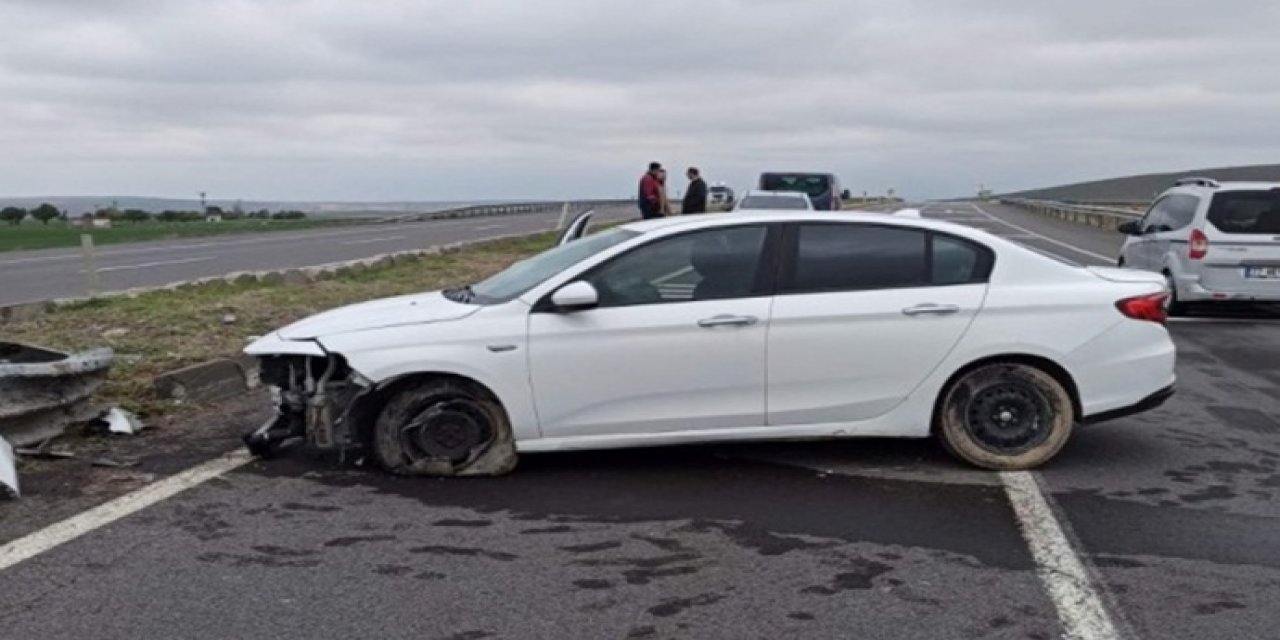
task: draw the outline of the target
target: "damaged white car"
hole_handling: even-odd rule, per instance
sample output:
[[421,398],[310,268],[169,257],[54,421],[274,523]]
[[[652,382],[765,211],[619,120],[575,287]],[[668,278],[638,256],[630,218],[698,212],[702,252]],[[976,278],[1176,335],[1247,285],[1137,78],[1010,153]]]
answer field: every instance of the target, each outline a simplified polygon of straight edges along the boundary
[[277,416],[245,439],[254,452],[265,455],[283,441],[301,436],[320,448],[360,448],[391,472],[433,475],[501,474],[514,468],[518,453],[725,441],[873,436],[938,437],[958,458],[987,469],[1033,468],[1056,455],[1077,425],[1110,419],[1159,406],[1174,390],[1174,347],[1163,325],[1164,282],[1158,274],[1066,264],[976,229],[904,216],[775,211],[649,220],[583,236],[588,218],[577,219],[556,247],[471,286],[357,304],[311,317],[254,342],[246,352],[259,357],[262,380],[276,391]]

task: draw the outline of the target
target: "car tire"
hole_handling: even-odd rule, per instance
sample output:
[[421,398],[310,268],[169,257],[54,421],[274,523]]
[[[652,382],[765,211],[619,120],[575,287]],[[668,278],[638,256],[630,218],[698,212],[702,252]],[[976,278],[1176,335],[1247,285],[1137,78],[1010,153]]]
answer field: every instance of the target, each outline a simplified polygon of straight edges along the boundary
[[1164,272],[1163,274],[1166,280],[1166,285],[1169,291],[1169,295],[1166,302],[1165,307],[1166,314],[1171,317],[1176,317],[1184,315],[1187,310],[1187,305],[1179,300],[1175,280],[1169,272]]
[[1071,435],[1075,422],[1072,398],[1062,383],[1041,369],[1022,363],[995,363],[981,366],[962,375],[944,391],[938,413],[937,435],[949,453],[960,460],[984,469],[995,470],[1024,470],[1044,464],[1059,452]]
[[490,393],[476,385],[453,379],[441,378],[424,380],[399,389],[383,406],[369,434],[369,445],[373,456],[380,466],[392,473],[404,475],[451,476],[464,475],[502,475],[515,469],[517,459],[512,432],[505,411]]

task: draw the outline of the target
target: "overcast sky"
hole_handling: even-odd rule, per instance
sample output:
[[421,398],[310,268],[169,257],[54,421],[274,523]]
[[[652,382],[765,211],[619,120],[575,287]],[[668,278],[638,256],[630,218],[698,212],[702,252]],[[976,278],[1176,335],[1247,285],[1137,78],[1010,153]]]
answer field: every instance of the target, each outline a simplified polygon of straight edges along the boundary
[[258,199],[347,200],[627,196],[651,158],[678,169],[696,163],[710,179],[744,188],[761,169],[834,170],[850,189],[928,197],[971,193],[982,182],[1001,191],[1141,172],[1280,161],[1280,1],[1078,0],[1071,2],[1028,0],[448,0],[0,0],[0,195],[145,195]]

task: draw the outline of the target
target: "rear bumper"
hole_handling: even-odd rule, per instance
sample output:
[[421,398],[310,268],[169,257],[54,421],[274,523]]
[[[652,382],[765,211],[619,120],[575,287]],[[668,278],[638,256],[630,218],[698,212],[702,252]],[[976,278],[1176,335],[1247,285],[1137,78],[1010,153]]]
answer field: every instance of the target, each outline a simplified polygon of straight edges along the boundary
[[1175,385],[1170,385],[1146,397],[1132,405],[1087,416],[1081,422],[1085,424],[1095,424],[1113,420],[1149,411],[1159,407],[1175,394]]
[[1200,278],[1185,278],[1178,281],[1178,299],[1183,302],[1280,302],[1280,281],[1264,281],[1256,283],[1248,283],[1242,282],[1240,287],[1232,287],[1228,286],[1211,288],[1204,286]]

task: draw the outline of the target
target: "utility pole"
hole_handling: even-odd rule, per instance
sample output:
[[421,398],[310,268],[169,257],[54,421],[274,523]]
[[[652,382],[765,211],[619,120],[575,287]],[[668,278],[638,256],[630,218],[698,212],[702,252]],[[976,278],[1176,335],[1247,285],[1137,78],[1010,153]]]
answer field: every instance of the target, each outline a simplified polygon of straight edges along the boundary
[[199,192],[201,205],[200,211],[203,215],[206,210],[207,212],[206,199],[206,192],[203,191]]

